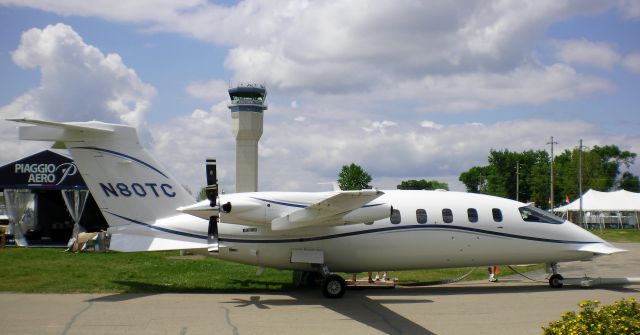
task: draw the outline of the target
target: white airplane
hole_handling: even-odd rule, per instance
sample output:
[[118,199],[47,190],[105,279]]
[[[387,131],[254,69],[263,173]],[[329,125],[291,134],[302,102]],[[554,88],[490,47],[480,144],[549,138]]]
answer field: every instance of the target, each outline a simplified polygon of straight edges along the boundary
[[376,270],[398,270],[485,266],[497,264],[519,264],[546,263],[554,274],[548,279],[551,287],[561,287],[563,279],[557,272],[557,262],[586,260],[623,251],[578,226],[530,205],[498,197],[468,193],[441,191],[370,190],[321,192],[268,192],[217,194],[215,160],[207,163],[208,200],[197,202],[148,153],[139,142],[135,127],[97,122],[62,123],[25,119],[12,119],[29,125],[19,127],[20,139],[64,142],[109,225],[111,240],[110,249],[120,251],[142,251],[188,249],[226,260],[258,266],[259,272],[266,267],[295,270],[299,277],[322,275],[322,292],[328,298],[340,298],[346,291],[346,282],[342,277],[331,272],[355,273]]

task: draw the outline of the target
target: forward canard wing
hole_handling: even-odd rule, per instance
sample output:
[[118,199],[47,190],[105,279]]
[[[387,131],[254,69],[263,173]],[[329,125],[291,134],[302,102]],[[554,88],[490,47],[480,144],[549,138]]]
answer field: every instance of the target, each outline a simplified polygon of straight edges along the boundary
[[369,204],[370,202],[383,195],[383,192],[376,190],[360,190],[356,191],[339,191],[332,195],[318,202],[286,214],[272,220],[271,225],[272,230],[287,230],[312,226],[333,226],[366,222],[378,220],[386,218],[390,216],[392,211],[392,206],[383,203],[375,204]]

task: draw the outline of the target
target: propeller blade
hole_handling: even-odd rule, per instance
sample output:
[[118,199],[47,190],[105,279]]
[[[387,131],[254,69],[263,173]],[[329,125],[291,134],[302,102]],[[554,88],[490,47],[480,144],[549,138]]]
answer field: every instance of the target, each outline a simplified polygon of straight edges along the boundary
[[209,221],[208,230],[208,251],[213,252],[217,252],[219,248],[218,235],[218,222],[217,217],[210,217]]

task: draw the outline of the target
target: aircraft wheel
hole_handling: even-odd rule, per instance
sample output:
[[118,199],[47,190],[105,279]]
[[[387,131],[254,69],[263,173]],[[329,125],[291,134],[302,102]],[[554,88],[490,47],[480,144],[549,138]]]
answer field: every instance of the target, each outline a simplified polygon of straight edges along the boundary
[[322,284],[322,292],[325,297],[330,298],[341,298],[345,294],[346,290],[346,283],[344,279],[340,276],[335,274],[331,274],[323,279]]
[[560,288],[563,286],[562,279],[563,281],[563,277],[559,274],[553,274],[549,279],[549,284],[551,288]]

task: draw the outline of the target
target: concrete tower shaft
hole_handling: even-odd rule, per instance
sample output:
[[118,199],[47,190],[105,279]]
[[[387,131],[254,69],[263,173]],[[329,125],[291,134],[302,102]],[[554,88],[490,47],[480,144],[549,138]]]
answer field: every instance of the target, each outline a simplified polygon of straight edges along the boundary
[[244,85],[229,89],[229,94],[232,102],[227,106],[231,109],[232,123],[232,130],[236,138],[236,192],[253,192],[257,191],[258,178],[258,142],[263,132],[263,111],[267,109],[265,102],[266,94],[266,89],[260,85]]

